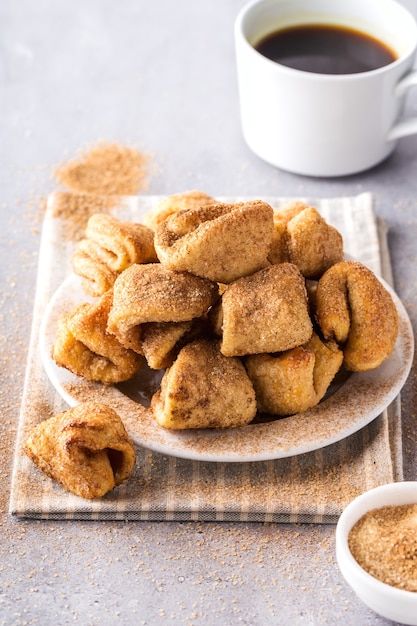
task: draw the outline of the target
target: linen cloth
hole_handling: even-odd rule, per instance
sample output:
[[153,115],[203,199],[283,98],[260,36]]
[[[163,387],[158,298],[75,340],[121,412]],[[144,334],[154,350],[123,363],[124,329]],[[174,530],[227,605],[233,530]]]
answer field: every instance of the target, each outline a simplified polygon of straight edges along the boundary
[[[335,523],[344,507],[357,495],[381,484],[402,480],[401,418],[399,397],[378,417],[358,432],[334,444],[306,453],[282,459],[237,463],[197,461],[161,454],[138,446],[136,466],[129,480],[99,500],[87,501],[68,493],[38,470],[21,450],[30,430],[38,422],[69,407],[52,386],[43,368],[39,352],[39,328],[46,305],[58,287],[71,271],[71,258],[75,243],[65,235],[67,227],[64,216],[55,216],[56,194],[51,194],[43,225],[32,330],[15,450],[9,513],[20,518],[103,520],[188,520],[301,523]],[[338,198],[299,198],[316,207],[325,219],[343,234],[345,252],[366,265],[388,282],[392,280],[385,227],[375,216],[371,194],[363,193],[357,196]],[[159,195],[123,198],[110,212],[121,219],[140,221],[145,213],[162,199]],[[264,197],[274,208],[291,199]],[[248,199],[227,197],[220,200],[235,201]]]

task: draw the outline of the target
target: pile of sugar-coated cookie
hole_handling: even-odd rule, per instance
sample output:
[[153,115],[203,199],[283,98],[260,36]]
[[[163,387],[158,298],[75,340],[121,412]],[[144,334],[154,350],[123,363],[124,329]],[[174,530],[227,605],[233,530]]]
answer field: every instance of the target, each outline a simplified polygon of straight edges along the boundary
[[145,361],[151,369],[165,369],[160,386],[152,398],[151,408],[158,423],[169,429],[238,427],[250,423],[259,412],[283,417],[304,411],[319,403],[341,366],[353,372],[376,368],[392,352],[398,332],[397,310],[390,294],[370,270],[358,262],[344,260],[342,235],[322,218],[315,208],[298,201],[274,208],[262,200],[224,204],[198,190],[169,196],[144,218],[143,224],[121,221],[106,213],[91,216],[84,238],[77,246],[73,258],[73,271],[81,277],[85,292],[95,297],[94,303],[84,303],[61,317],[52,354],[56,363],[89,380],[112,384],[132,378]]

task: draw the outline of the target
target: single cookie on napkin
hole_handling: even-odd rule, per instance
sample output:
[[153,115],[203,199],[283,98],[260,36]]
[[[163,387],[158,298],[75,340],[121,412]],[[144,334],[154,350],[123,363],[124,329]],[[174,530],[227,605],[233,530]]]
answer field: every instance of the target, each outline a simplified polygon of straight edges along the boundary
[[100,497],[127,479],[133,470],[136,456],[134,447],[118,414],[107,405],[96,402],[85,402],[46,420],[35,426],[25,444],[24,451],[40,470],[63,486],[67,490],[81,497],[90,499]]

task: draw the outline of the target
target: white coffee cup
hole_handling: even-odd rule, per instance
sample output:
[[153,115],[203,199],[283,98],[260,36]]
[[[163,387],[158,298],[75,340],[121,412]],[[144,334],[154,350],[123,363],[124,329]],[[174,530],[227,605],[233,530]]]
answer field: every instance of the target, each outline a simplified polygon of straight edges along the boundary
[[[327,177],[348,175],[368,169],[385,159],[393,150],[399,138],[417,132],[417,118],[401,119],[406,92],[410,86],[417,85],[417,70],[412,70],[417,43],[417,25],[412,15],[400,4],[392,0],[255,0],[244,7],[238,15],[235,24],[235,41],[242,128],[246,144],[262,159],[282,169],[303,175]],[[387,65],[373,70],[352,74],[321,74],[289,68],[260,54],[254,47],[263,38],[274,31],[301,24],[324,24],[337,25],[363,32],[383,42],[395,51],[397,58]]]

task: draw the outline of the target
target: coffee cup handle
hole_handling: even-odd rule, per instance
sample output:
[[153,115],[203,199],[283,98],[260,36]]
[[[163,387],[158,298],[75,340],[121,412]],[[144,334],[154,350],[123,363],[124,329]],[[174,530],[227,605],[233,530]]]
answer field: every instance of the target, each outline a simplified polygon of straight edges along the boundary
[[[387,138],[388,141],[393,141],[408,135],[417,134],[417,117],[412,117],[409,119],[404,119],[396,123],[389,132]],[[397,83],[395,90],[395,97],[402,97],[409,88],[417,85],[417,70],[413,70]]]

